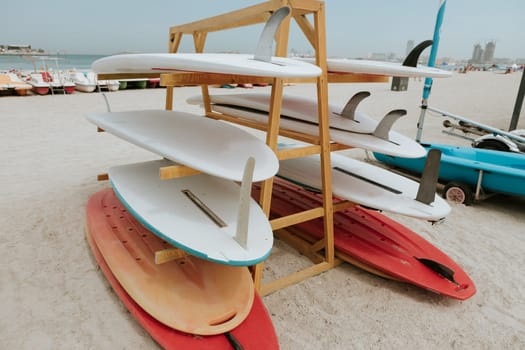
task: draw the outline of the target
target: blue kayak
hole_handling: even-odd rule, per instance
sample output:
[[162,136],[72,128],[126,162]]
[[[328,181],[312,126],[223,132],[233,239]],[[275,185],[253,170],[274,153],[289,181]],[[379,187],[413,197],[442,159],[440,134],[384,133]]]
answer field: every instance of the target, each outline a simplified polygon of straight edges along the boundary
[[[439,174],[439,181],[443,183],[453,182],[457,184],[467,185],[475,189],[480,189],[486,193],[499,193],[520,196],[525,196],[525,155],[516,153],[466,147],[461,147],[439,144],[421,144],[426,150],[437,149],[442,151]],[[390,156],[378,153],[373,153],[376,159],[391,166],[400,168],[420,175],[423,169],[426,157],[413,159]]]

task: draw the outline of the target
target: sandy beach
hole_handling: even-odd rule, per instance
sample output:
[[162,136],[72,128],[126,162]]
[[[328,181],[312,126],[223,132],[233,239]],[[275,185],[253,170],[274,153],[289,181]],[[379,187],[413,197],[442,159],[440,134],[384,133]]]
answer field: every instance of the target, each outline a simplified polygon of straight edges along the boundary
[[[106,107],[101,93],[84,94],[77,92],[71,95],[16,97],[0,97],[1,152],[0,191],[1,228],[0,235],[0,298],[3,302],[0,320],[0,349],[156,349],[160,348],[130,315],[113,292],[91,254],[84,235],[85,203],[92,194],[109,186],[109,182],[99,182],[96,177],[110,166],[160,158],[106,133],[99,133],[84,117],[88,112],[105,111]],[[477,294],[465,301],[449,299],[410,285],[381,278],[345,263],[327,272],[264,297],[264,302],[272,318],[282,349],[525,349],[525,280],[523,270],[525,263],[525,199],[499,195],[471,206],[452,205],[452,212],[442,224],[434,225],[424,221],[385,213],[419,234],[449,255],[468,273],[476,285]],[[429,105],[503,129],[508,129],[522,73],[469,72],[434,81]],[[373,94],[361,104],[360,110],[378,119],[391,109],[406,108],[409,114],[395,124],[394,129],[415,138],[423,81],[411,79],[407,92],[392,92],[389,84],[334,84],[329,87],[330,102],[342,104],[357,91],[368,90]],[[164,108],[165,89],[123,90],[107,94],[113,111]],[[277,239],[272,253],[265,265],[265,281],[310,265],[309,261]],[[468,146],[468,141],[442,134],[442,118],[428,113],[422,140]],[[185,98],[201,93],[198,87],[176,88],[174,105],[176,109],[202,113],[199,107],[186,105]],[[286,87],[287,92],[315,97],[315,85],[295,85]],[[349,156],[364,160],[365,151],[356,149],[344,152]],[[211,89],[215,93],[241,92],[246,90]],[[525,107],[518,127],[525,128]]]

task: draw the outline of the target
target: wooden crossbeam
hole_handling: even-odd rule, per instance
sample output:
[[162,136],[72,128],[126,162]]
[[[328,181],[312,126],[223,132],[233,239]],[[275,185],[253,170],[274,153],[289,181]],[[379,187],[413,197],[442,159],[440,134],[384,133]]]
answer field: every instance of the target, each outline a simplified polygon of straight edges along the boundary
[[183,165],[173,165],[171,166],[161,167],[159,170],[159,175],[160,179],[164,180],[182,177],[194,175],[202,173],[200,171]]
[[178,248],[173,247],[173,248],[164,249],[162,250],[156,251],[154,255],[155,259],[155,264],[161,264],[180,259],[185,257],[189,255],[189,254],[182,250]]

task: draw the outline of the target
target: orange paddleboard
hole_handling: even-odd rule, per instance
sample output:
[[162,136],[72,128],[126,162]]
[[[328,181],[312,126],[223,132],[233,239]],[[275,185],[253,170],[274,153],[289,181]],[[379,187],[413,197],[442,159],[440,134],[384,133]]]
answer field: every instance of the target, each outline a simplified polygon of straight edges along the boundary
[[209,335],[223,333],[235,328],[248,316],[254,300],[254,286],[249,270],[245,267],[236,267],[218,264],[189,255],[161,264],[155,264],[154,253],[172,247],[145,228],[129,214],[125,208],[118,200],[110,188],[99,192],[92,196],[86,205],[87,227],[88,231],[114,276],[125,290],[138,305],[158,321],[167,326],[184,332],[201,335]]
[[201,336],[180,332],[159,322],[146,312],[129,296],[116,279],[110,270],[88,231],[86,237],[93,254],[103,273],[117,295],[132,315],[161,347],[167,350],[231,350],[237,348],[256,350],[279,350],[279,344],[269,315],[260,297],[256,294],[252,308],[249,315],[240,325],[229,332],[222,334],[207,336]]

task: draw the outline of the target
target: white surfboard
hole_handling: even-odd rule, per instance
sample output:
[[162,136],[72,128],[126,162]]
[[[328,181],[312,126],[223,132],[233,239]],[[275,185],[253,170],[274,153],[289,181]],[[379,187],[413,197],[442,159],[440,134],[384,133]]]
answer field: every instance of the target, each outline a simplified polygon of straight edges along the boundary
[[[329,102],[328,113],[330,127],[360,133],[372,133],[377,126],[378,122],[364,113],[357,111],[354,112],[353,118],[347,117],[343,117],[341,113],[345,107]],[[285,93],[282,98],[281,115],[287,117],[296,119],[315,124],[318,124],[318,103],[316,99]],[[244,107],[261,111],[268,112],[271,99],[270,93],[262,92],[251,92],[247,93],[223,94],[214,94],[210,95],[211,103],[219,105]],[[202,97],[198,95],[186,99],[189,104],[202,104]]]
[[233,125],[194,114],[174,111],[156,110],[93,113],[88,115],[87,119],[102,129],[127,141],[171,160],[212,175],[235,181],[242,181],[244,166],[249,157],[255,158],[255,168],[253,181],[261,181],[269,178],[277,174],[278,162],[276,155],[264,142],[253,135]]
[[273,243],[273,233],[268,220],[259,205],[248,195],[248,215],[240,222],[247,222],[247,231],[246,242],[238,242],[237,231],[240,200],[240,186],[234,182],[203,174],[167,180],[159,179],[158,168],[174,164],[167,160],[158,160],[109,168],[109,175],[113,188],[121,201],[144,226],[169,243],[195,256],[223,264],[242,266],[253,265],[265,259],[270,253]]
[[[338,73],[358,73],[365,74],[382,75],[400,77],[418,77],[441,78],[452,77],[452,72],[428,66],[418,65],[417,67],[405,66],[400,63],[380,61],[355,59],[337,58],[327,58],[327,68],[329,72]],[[312,58],[301,58],[300,60],[306,62],[313,63],[316,61]]]
[[[332,190],[335,196],[369,207],[431,221],[436,221],[446,217],[452,210],[445,200],[436,195],[433,202],[427,205],[416,200],[419,184],[412,180],[384,169],[332,152],[331,156],[332,178]],[[320,166],[320,160],[318,155],[301,158],[297,158],[281,161],[278,176],[282,177],[291,181],[317,189],[322,189]]]
[[160,53],[138,54],[128,54],[106,57],[95,61],[92,65],[92,70],[98,73],[167,73],[177,71],[184,71],[255,76],[286,78],[314,78],[321,74],[321,69],[316,65],[287,58],[277,57],[272,57],[272,46],[277,30],[284,19],[288,16],[291,11],[289,7],[285,6],[273,12],[264,27],[253,55],[244,54],[222,53]]
[[214,53],[147,53],[143,54],[124,54],[105,57],[95,61],[92,65],[92,70],[98,74],[127,73],[171,73],[179,71],[184,71],[243,75],[285,78],[307,78],[320,76],[321,71],[319,67],[309,63],[287,58],[277,57],[272,57],[270,62],[255,60],[254,55],[246,54]]
[[[423,147],[412,139],[394,131],[384,131],[385,136],[379,137],[375,134],[379,123],[366,115],[356,111],[351,118],[340,115],[344,108],[329,104],[330,137],[332,141],[350,146],[372,150],[381,149],[381,153],[411,158],[423,157],[426,153]],[[268,117],[270,95],[263,93],[247,93],[239,94],[211,95],[212,109],[218,112],[252,120],[262,123],[267,123]],[[319,131],[318,127],[317,104],[316,100],[285,94],[282,101],[281,120],[280,127],[286,129],[312,135],[318,135]],[[202,98],[199,96],[188,98],[187,102],[194,104],[202,103]]]

